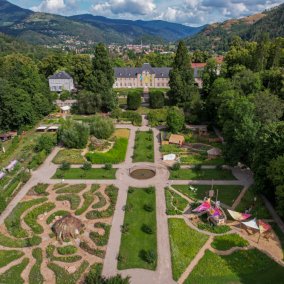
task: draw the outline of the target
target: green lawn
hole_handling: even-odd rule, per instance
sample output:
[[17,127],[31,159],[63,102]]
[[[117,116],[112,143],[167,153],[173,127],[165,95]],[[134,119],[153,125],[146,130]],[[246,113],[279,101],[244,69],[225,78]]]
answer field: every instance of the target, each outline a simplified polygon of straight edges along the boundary
[[0,268],[1,268],[7,265],[11,262],[23,256],[24,254],[23,252],[15,250],[5,251],[6,250],[1,250],[0,253]]
[[202,170],[204,169],[199,170],[189,169],[181,169],[177,171],[170,170],[170,179],[175,180],[236,180],[236,179],[233,175],[230,170],[222,169],[210,169]]
[[63,162],[67,162],[71,164],[83,164],[85,161],[84,157],[81,155],[82,151],[83,150],[75,149],[62,149],[64,150],[60,150],[53,160],[53,163],[58,164],[62,164]]
[[[124,224],[122,236],[119,256],[118,269],[120,270],[134,268],[139,268],[155,270],[156,266],[156,261],[155,256],[157,256],[156,217],[156,210],[155,189],[136,189],[130,188],[129,190],[125,212]],[[154,258],[153,262],[147,262],[145,259],[145,253],[142,251],[151,252],[154,254]],[[152,234],[145,233],[141,228],[146,225],[152,229]]]
[[80,168],[72,168],[68,170],[62,170],[58,169],[53,177],[53,179],[93,179],[97,180],[102,179],[100,180],[107,179],[115,179],[116,177],[116,173],[117,169],[113,169],[107,170],[103,168],[96,169],[84,170]]
[[212,247],[218,250],[220,250],[224,251],[234,247],[245,247],[249,245],[249,242],[242,238],[240,235],[236,234],[228,234],[226,235],[220,236],[216,236],[211,244]]
[[189,153],[188,155],[181,156],[181,162],[182,164],[193,165],[224,165],[225,163],[224,159],[221,157],[214,159],[207,159],[207,155],[198,154],[194,155],[193,155]]
[[94,164],[103,164],[110,163],[117,164],[122,162],[125,160],[126,152],[127,152],[128,140],[127,138],[124,138],[120,137],[122,138],[117,138],[115,143],[112,149],[105,153],[93,152],[88,153],[86,156],[87,159]]
[[136,134],[134,150],[133,158],[133,162],[154,162],[154,151],[153,132],[151,131],[144,132],[140,131],[137,131]]
[[[243,187],[238,185],[214,185],[213,189],[216,195],[217,193],[217,188],[218,190],[218,200],[227,205],[230,206],[232,205],[240,193]],[[203,200],[205,196],[209,196],[208,195],[209,190],[211,190],[211,185],[193,185],[192,187],[196,188],[197,190],[195,194],[191,189],[190,189],[188,185],[173,185],[173,189],[174,188],[185,195],[192,199],[194,199]],[[215,200],[215,196],[213,199]]]
[[[192,229],[187,226],[184,220],[180,219],[168,219],[170,239],[172,263],[173,279],[177,281],[182,274],[208,239],[208,236],[200,233]],[[198,281],[194,283],[199,283]]]
[[283,283],[284,268],[275,262],[267,256],[259,251],[255,249],[254,250],[242,251],[238,251],[228,256],[219,256],[207,250],[204,256],[192,272],[184,283],[187,284],[208,284],[206,283],[215,284],[241,283],[246,284],[256,283],[258,284]]
[[[248,190],[236,208],[236,211],[243,212],[252,206],[251,214],[260,219],[269,219],[271,218],[270,214],[265,205],[262,199],[258,194],[253,191],[253,188],[249,188]],[[253,200],[256,198],[256,201]]]
[[165,189],[166,205],[166,214],[169,215],[181,215],[185,209],[188,204],[187,200],[184,199],[184,198],[172,191],[167,188]]

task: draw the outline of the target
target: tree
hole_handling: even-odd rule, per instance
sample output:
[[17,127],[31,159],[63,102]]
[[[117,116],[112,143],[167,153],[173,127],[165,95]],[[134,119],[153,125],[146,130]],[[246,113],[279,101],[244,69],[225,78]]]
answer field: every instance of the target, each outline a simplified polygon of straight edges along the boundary
[[87,125],[76,122],[71,120],[66,120],[61,126],[58,131],[58,142],[63,144],[65,147],[69,148],[73,148],[80,149],[84,148],[87,144],[89,136],[89,128]]
[[128,109],[133,110],[137,110],[141,105],[141,95],[138,93],[133,92],[129,92],[127,96],[127,103]]
[[173,107],[169,109],[167,117],[167,125],[169,129],[172,133],[177,133],[183,129],[185,121],[184,112],[177,107]]
[[96,138],[101,139],[106,139],[110,138],[112,134],[113,134],[115,129],[113,123],[112,119],[111,119],[107,117],[97,116],[93,118],[90,124],[90,134],[95,136]]
[[267,171],[268,178],[270,179],[275,187],[275,191],[277,206],[277,210],[279,214],[283,217],[284,217],[284,155],[280,156],[276,157],[278,158],[272,160],[269,164]]
[[150,107],[155,109],[162,108],[164,107],[165,101],[164,93],[160,91],[151,91],[149,95],[150,95]]
[[204,71],[202,75],[203,81],[203,90],[205,94],[209,94],[209,93],[214,82],[217,79],[218,75],[217,76],[218,67],[215,58],[211,58],[213,59],[209,59],[206,66],[205,65]]
[[65,90],[63,90],[60,95],[60,100],[64,101],[71,98],[71,95],[69,91]]
[[271,182],[267,175],[267,169],[271,160],[280,155],[283,155],[284,151],[284,122],[283,121],[279,122],[274,122],[263,126],[258,133],[253,152],[253,159],[251,167],[254,173],[255,184],[255,188],[260,192],[264,193],[270,197],[274,197],[275,190],[271,186]]
[[89,91],[81,91],[78,95],[77,101],[77,105],[75,107],[75,111],[79,113],[80,114],[87,114],[85,115],[95,114],[100,111],[102,104],[102,99],[100,95],[101,94],[91,92]]
[[170,99],[171,104],[176,105],[182,106],[186,102],[190,101],[191,94],[195,87],[194,84],[194,80],[193,71],[191,67],[191,62],[187,48],[184,42],[182,41],[179,43],[173,65],[173,69],[170,72],[170,78],[169,82],[170,90],[168,94]]
[[227,99],[220,107],[219,112],[220,121],[223,122],[223,136],[226,143],[224,149],[224,156],[226,161],[231,165],[236,165],[239,161],[247,165],[251,165],[251,158],[253,149],[254,149],[256,137],[260,126],[258,122],[256,122],[254,115],[254,110],[255,106],[248,98],[241,96],[235,96],[231,99]]
[[255,111],[256,119],[262,123],[263,124],[265,124],[278,121],[283,115],[284,107],[283,101],[275,95],[271,94],[267,91],[266,91],[255,94],[251,97],[253,102],[255,106]]
[[44,134],[39,137],[35,146],[35,150],[36,152],[40,152],[44,150],[47,152],[45,153],[50,153],[53,148],[56,144],[56,140],[55,136],[50,135],[46,134]]

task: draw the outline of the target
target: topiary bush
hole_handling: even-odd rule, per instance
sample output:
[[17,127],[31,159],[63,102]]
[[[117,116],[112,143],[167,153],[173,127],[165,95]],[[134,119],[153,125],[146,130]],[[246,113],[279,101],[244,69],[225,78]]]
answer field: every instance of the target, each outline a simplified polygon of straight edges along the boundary
[[153,234],[154,232],[154,230],[149,226],[145,224],[143,224],[141,228],[142,231],[147,234]]
[[130,93],[132,92],[128,93],[127,100],[127,105],[129,110],[137,110],[141,105],[141,95],[137,93]]
[[157,259],[157,257],[156,253],[152,250],[141,250],[140,255],[141,258],[146,262],[150,264],[153,263],[155,263]]
[[160,91],[152,91],[149,93],[150,103],[150,107],[154,109],[156,109],[163,108],[165,104],[165,100],[164,93]]

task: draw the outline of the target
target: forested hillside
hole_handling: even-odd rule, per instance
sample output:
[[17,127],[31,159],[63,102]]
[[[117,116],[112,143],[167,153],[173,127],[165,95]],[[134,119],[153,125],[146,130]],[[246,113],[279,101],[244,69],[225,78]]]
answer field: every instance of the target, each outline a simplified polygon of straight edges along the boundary
[[260,40],[263,35],[267,33],[271,39],[281,36],[284,36],[284,4],[265,12],[240,19],[234,19],[226,21],[222,23],[216,23],[208,26],[196,35],[185,40],[186,44],[193,50],[205,50],[219,52],[227,51],[233,38],[237,36],[247,40]]

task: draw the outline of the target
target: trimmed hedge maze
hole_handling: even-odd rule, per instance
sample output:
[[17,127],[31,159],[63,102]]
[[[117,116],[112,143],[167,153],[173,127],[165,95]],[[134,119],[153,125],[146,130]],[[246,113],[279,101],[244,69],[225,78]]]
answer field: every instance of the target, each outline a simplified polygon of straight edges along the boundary
[[[117,199],[118,189],[112,185],[108,186],[78,184],[78,185],[59,184],[55,185],[39,184],[34,186],[6,219],[4,223],[0,228],[0,283],[28,283],[32,284],[53,283],[76,283],[83,280],[84,275],[92,269],[93,265],[101,265],[105,256],[106,247],[108,243],[112,219]],[[54,222],[70,214],[84,221],[84,234],[78,236],[80,242],[70,239],[65,243],[57,239],[52,229]],[[44,273],[48,269],[51,273]]]

